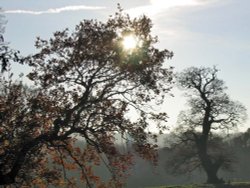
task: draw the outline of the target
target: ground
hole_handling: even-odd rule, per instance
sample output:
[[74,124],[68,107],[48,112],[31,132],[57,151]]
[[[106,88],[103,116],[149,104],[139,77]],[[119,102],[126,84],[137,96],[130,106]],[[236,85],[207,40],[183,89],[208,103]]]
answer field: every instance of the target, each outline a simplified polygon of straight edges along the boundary
[[250,188],[250,182],[233,182],[235,183],[231,183],[220,185],[203,184],[198,184],[182,185],[165,186],[151,187],[147,187],[150,188]]

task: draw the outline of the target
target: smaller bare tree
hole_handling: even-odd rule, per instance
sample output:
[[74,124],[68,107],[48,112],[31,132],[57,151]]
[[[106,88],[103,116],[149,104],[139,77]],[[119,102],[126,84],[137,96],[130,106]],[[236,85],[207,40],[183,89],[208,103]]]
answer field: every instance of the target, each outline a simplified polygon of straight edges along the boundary
[[188,100],[189,109],[180,113],[178,121],[178,127],[175,132],[176,138],[172,146],[173,154],[171,162],[171,166],[174,173],[192,171],[198,167],[202,167],[206,173],[207,177],[207,183],[223,183],[222,179],[218,178],[217,173],[219,169],[230,169],[233,158],[226,146],[225,142],[223,142],[223,138],[215,132],[226,130],[231,130],[239,125],[246,117],[246,110],[244,106],[238,102],[231,100],[225,91],[227,89],[223,81],[217,78],[217,74],[218,70],[215,68],[201,68],[191,67],[178,74],[177,79],[178,86],[186,91],[186,95],[189,99]]

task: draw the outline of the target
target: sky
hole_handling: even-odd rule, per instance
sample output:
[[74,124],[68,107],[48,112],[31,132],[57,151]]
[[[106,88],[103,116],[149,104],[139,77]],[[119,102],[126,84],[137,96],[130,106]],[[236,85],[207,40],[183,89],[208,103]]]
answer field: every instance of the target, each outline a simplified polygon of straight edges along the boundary
[[[227,92],[233,100],[239,101],[245,105],[250,116],[250,13],[249,9],[250,5],[250,0],[140,0],[136,1],[132,0],[93,0],[89,1],[85,0],[9,0],[0,0],[0,5],[8,22],[4,34],[5,41],[8,41],[12,48],[20,50],[22,55],[27,55],[35,52],[34,43],[37,36],[47,39],[56,31],[66,28],[73,30],[76,24],[85,19],[96,19],[104,21],[117,10],[117,3],[120,3],[124,10],[133,17],[139,16],[144,14],[150,17],[153,23],[153,34],[158,36],[159,40],[157,47],[173,51],[175,55],[172,60],[166,60],[166,64],[175,67],[175,71],[180,71],[191,66],[202,66],[209,67],[216,65],[219,70],[218,77],[225,81],[228,88]],[[175,125],[176,119],[179,111],[185,109],[185,99],[181,91],[175,89],[171,92],[175,97],[167,97],[164,104],[159,110],[167,112],[170,118],[168,125],[171,127]],[[243,131],[250,127],[249,117],[247,121],[239,127],[239,131]],[[16,66],[13,70],[25,71],[24,67]]]

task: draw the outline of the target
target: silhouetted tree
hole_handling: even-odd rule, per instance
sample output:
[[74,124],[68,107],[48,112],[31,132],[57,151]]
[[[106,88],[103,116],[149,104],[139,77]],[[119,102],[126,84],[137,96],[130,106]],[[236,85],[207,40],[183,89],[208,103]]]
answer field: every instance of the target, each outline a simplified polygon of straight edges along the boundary
[[[154,122],[160,130],[164,129],[164,123],[167,114],[157,112],[147,106],[162,103],[165,94],[169,91],[172,80],[172,68],[163,68],[162,65],[166,57],[170,58],[173,54],[167,50],[160,51],[153,46],[158,40],[151,35],[152,24],[149,18],[144,16],[132,20],[120,11],[105,23],[93,20],[83,20],[70,35],[68,29],[59,32],[55,32],[53,37],[48,40],[37,39],[36,46],[39,51],[37,54],[25,58],[25,63],[31,67],[32,71],[28,74],[28,78],[34,83],[33,89],[26,88],[21,82],[14,82],[11,77],[5,77],[1,74],[0,113],[0,185],[7,185],[12,184],[30,186],[34,185],[42,187],[52,184],[58,186],[74,187],[77,180],[86,183],[86,187],[121,187],[127,170],[132,163],[133,154],[129,152],[122,152],[117,149],[115,143],[115,135],[119,134],[123,139],[127,139],[142,158],[156,162],[156,145],[151,142],[155,135],[147,131],[148,124]],[[93,167],[101,163],[106,164],[112,175],[112,180],[104,182],[94,174]],[[137,48],[126,51],[122,45],[123,36],[129,34],[133,34],[141,41]],[[80,171],[79,178],[67,176],[67,170]],[[80,139],[85,141],[86,145],[80,147],[73,143]],[[48,164],[55,166],[50,169]]]
[[216,77],[218,70],[215,68],[202,68],[190,67],[177,75],[177,82],[181,89],[186,90],[186,94],[189,98],[188,101],[189,109],[180,113],[178,121],[179,126],[176,131],[176,140],[172,146],[173,154],[173,160],[170,160],[174,171],[177,172],[183,172],[192,171],[198,167],[202,167],[206,173],[207,177],[207,183],[220,183],[223,181],[217,177],[217,173],[220,168],[229,169],[233,159],[229,152],[227,145],[220,136],[216,135],[216,131],[230,130],[239,125],[241,121],[245,119],[246,115],[246,108],[238,102],[232,101],[225,92],[226,88],[224,82]]
[[[7,70],[7,68],[8,64],[12,61],[16,61],[20,63],[22,62],[20,57],[19,56],[19,51],[15,51],[15,50],[9,48],[8,44],[4,39],[3,32],[4,34],[5,27],[4,27],[6,23],[5,17],[1,14],[0,15],[0,59],[1,73]],[[0,7],[0,14],[2,9]]]

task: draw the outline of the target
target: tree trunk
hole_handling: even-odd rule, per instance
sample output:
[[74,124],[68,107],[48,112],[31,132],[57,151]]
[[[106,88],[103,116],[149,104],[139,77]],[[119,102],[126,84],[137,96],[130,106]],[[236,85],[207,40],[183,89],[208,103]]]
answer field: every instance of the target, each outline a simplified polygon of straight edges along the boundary
[[217,173],[219,169],[220,165],[219,166],[216,162],[214,163],[212,162],[208,154],[207,156],[207,153],[200,153],[200,155],[199,156],[204,170],[205,170],[207,177],[207,183],[210,184],[216,184],[223,183],[223,180],[219,178],[218,179]]
[[218,178],[217,173],[221,165],[221,163],[216,163],[219,161],[213,162],[212,163],[211,157],[208,155],[207,150],[207,141],[208,135],[203,135],[198,139],[196,141],[197,146],[198,150],[198,153],[202,166],[206,173],[207,177],[207,183],[212,184],[216,184],[223,183],[223,180]]
[[3,185],[9,185],[14,183],[15,181],[15,179],[14,178],[7,175],[4,175],[0,174],[0,187]]
[[207,176],[207,183],[210,184],[218,184],[223,183],[223,180],[218,178],[217,174],[218,170],[219,169],[213,166],[215,165],[213,165],[209,167],[209,169],[204,168]]

